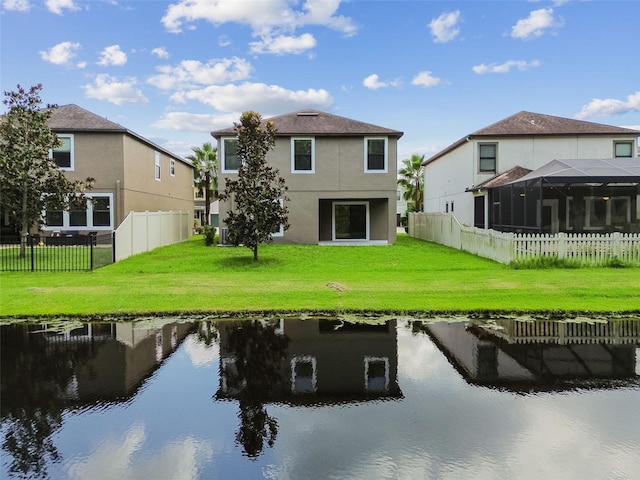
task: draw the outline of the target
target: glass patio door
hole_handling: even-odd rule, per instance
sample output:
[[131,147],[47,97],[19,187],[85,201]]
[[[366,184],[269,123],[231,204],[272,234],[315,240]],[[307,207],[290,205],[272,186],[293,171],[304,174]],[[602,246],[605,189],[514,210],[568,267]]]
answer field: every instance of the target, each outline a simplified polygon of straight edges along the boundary
[[369,207],[368,202],[337,202],[333,204],[333,240],[369,240]]

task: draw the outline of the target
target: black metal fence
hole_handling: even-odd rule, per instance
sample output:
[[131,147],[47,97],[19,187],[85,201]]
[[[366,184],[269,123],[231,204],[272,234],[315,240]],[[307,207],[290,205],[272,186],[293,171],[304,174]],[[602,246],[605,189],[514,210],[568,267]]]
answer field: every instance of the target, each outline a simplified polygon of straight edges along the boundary
[[92,233],[87,235],[70,235],[50,236],[30,235],[24,238],[3,236],[0,240],[0,271],[84,271],[91,270],[114,262],[114,242],[112,233],[99,235]]

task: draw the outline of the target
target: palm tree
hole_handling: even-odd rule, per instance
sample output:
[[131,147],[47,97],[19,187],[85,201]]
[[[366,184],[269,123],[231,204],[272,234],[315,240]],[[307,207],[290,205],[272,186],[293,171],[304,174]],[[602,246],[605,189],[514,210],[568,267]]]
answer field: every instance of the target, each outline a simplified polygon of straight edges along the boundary
[[413,202],[415,211],[422,211],[424,199],[424,180],[422,163],[424,160],[424,155],[420,156],[414,153],[410,159],[406,159],[402,161],[404,167],[400,169],[398,183],[404,189],[403,196],[405,200]]
[[205,211],[204,226],[209,225],[210,209],[210,204],[213,199],[217,199],[218,195],[218,180],[217,175],[218,171],[217,148],[214,148],[210,142],[206,142],[200,147],[192,147],[193,154],[186,157],[194,166],[194,183],[201,193],[204,191],[205,197]]

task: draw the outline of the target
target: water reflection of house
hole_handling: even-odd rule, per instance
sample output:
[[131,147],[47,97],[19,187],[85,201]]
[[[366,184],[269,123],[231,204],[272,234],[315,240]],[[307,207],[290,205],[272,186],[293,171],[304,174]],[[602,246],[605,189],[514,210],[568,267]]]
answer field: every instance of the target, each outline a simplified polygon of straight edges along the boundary
[[[92,323],[78,324],[78,328],[66,330],[62,333],[48,325],[43,325],[25,330],[24,334],[29,337],[40,335],[44,337],[46,355],[67,356],[73,365],[73,375],[66,390],[66,394],[71,403],[83,403],[96,400],[105,401],[131,397],[143,383],[177,347],[193,328],[192,323],[176,323],[157,326],[143,322],[118,322],[116,323]],[[74,361],[74,353],[80,349],[90,352],[80,361]]]
[[[397,337],[395,320],[380,324],[351,323],[330,319],[279,320],[276,332],[287,337],[289,341],[284,358],[280,361],[278,382],[281,386],[277,393],[261,400],[265,402],[281,402],[300,405],[309,404],[334,403],[401,398],[402,394],[397,381]],[[220,387],[215,397],[221,399],[232,399],[240,397],[246,384],[230,381],[237,371],[234,353],[229,348],[229,336],[233,329],[238,327],[239,321],[220,324]]]
[[640,320],[597,322],[583,322],[541,321],[535,322],[506,319],[493,321],[490,326],[465,322],[424,324],[421,328],[425,330],[454,366],[469,382],[484,385],[493,385],[518,390],[571,388],[577,385],[606,387],[608,380],[630,380],[636,383],[640,378]]

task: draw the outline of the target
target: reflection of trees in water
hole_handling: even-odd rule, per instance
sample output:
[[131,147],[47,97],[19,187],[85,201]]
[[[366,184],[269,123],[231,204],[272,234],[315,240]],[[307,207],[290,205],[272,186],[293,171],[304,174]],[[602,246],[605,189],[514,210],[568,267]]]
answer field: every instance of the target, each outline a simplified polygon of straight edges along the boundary
[[269,447],[274,444],[277,434],[277,420],[268,414],[263,404],[270,399],[282,393],[284,387],[282,367],[289,341],[288,337],[276,333],[276,325],[258,321],[247,321],[233,328],[227,338],[226,350],[235,358],[235,367],[226,377],[227,384],[236,391],[240,406],[240,427],[236,439],[249,457],[258,457],[263,450],[265,439]]
[[14,457],[8,469],[13,475],[31,478],[47,478],[47,463],[60,461],[60,456],[52,439],[53,434],[62,426],[62,413],[67,395],[66,390],[74,375],[74,364],[91,357],[90,345],[77,344],[70,350],[67,346],[48,343],[43,335],[29,333],[29,327],[22,325],[2,326],[1,345],[1,356],[2,372],[1,381],[3,394],[0,406],[0,417],[3,425],[4,437],[1,448]]

